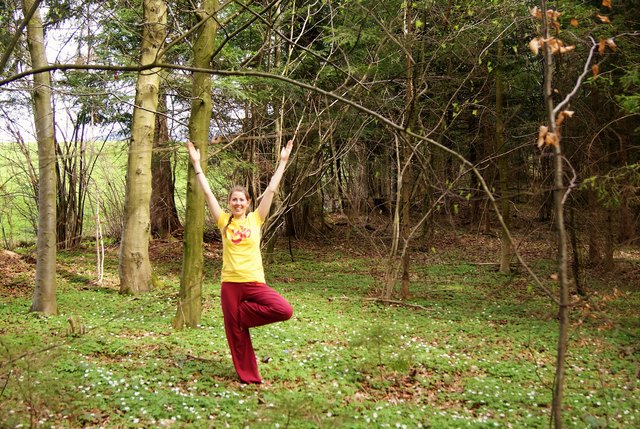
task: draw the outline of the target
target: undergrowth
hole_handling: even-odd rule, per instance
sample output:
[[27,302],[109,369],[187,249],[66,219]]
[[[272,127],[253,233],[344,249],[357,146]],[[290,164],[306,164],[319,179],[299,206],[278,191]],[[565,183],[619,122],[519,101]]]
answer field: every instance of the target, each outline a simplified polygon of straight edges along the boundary
[[[339,250],[324,254],[296,248],[293,256],[281,252],[267,270],[268,282],[288,299],[295,309],[292,320],[251,330],[264,385],[240,385],[232,367],[219,306],[218,261],[210,260],[203,289],[204,311],[199,329],[172,330],[179,284],[180,263],[155,263],[159,287],[150,293],[134,297],[120,295],[113,281],[100,285],[92,284],[90,248],[86,253],[62,254],[58,290],[59,315],[46,318],[29,312],[29,295],[0,297],[0,427],[128,427],[371,428],[548,427],[555,358],[557,324],[554,305],[522,275],[504,276],[490,267],[452,261],[433,264],[415,264],[411,286],[412,298],[403,303],[378,302],[368,293],[379,284],[380,261]],[[637,334],[640,293],[632,288],[614,291],[603,287],[592,294],[587,305],[578,301],[572,313],[572,333],[568,356],[564,420],[567,427],[616,428],[637,427],[640,423]],[[116,266],[111,251],[107,266]]]

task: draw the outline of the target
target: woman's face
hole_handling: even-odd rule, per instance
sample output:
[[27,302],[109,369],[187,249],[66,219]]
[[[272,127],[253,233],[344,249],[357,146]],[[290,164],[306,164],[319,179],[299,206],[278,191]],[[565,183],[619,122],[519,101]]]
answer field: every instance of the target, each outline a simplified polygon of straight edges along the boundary
[[243,191],[235,191],[230,195],[229,202],[229,206],[231,213],[234,217],[240,217],[244,216],[249,205],[249,202]]

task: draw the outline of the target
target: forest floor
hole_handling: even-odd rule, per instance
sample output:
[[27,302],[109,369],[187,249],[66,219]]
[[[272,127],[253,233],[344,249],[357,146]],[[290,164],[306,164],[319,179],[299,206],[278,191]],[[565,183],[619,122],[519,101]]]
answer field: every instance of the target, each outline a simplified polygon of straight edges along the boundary
[[[557,335],[556,306],[515,262],[512,275],[499,274],[495,263],[500,245],[496,235],[462,229],[435,228],[432,240],[417,242],[411,250],[410,299],[377,300],[387,264],[383,234],[337,222],[330,233],[304,242],[279,239],[273,262],[266,265],[267,281],[294,305],[294,317],[289,321],[251,330],[265,384],[248,386],[238,383],[228,353],[219,306],[220,243],[205,243],[206,266],[203,287],[203,312],[200,329],[172,330],[171,323],[176,311],[182,255],[181,240],[155,240],[150,247],[156,285],[152,293],[128,297],[118,293],[117,245],[106,248],[103,279],[97,283],[94,247],[58,253],[58,315],[44,318],[29,312],[35,270],[34,249],[0,250],[0,427],[186,427],[313,428],[323,427],[368,428],[548,427]],[[640,248],[617,249],[615,269],[607,273],[596,267],[585,267],[580,278],[589,296],[572,295],[570,346],[568,352],[564,418],[566,427],[623,428],[640,426]],[[524,223],[514,230],[520,253],[548,289],[556,292],[554,239],[548,228]]]

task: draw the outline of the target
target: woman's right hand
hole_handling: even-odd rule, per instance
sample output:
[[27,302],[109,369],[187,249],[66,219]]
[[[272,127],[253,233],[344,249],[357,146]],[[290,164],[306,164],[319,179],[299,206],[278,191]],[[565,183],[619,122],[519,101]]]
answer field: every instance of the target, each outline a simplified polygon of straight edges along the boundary
[[199,151],[191,141],[187,140],[186,146],[189,154],[190,159],[193,164],[199,163],[200,159],[200,153]]

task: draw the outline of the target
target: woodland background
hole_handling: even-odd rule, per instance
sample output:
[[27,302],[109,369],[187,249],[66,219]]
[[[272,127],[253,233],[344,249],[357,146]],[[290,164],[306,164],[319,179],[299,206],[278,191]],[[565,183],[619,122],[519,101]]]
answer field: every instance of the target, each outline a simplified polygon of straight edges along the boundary
[[[367,295],[388,303],[411,299],[422,253],[436,252],[443,238],[471,232],[476,238],[494,237],[500,245],[486,247],[485,262],[505,274],[522,271],[530,277],[533,287],[558,306],[559,334],[553,410],[561,411],[564,359],[571,300],[588,298],[594,272],[610,277],[632,261],[628,279],[636,285],[640,196],[640,38],[640,3],[636,0],[598,1],[279,1],[12,1],[0,5],[0,45],[1,215],[3,248],[14,251],[26,248],[36,263],[31,310],[45,314],[59,314],[56,291],[58,252],[74,251],[89,242],[95,247],[97,285],[105,278],[105,245],[118,247],[118,290],[124,294],[144,294],[157,287],[157,271],[149,247],[155,242],[182,241],[180,287],[173,327],[197,327],[202,316],[203,247],[218,241],[187,163],[182,143],[190,138],[204,154],[206,174],[221,200],[232,183],[244,184],[256,201],[267,184],[282,144],[292,138],[297,143],[264,235],[265,262],[273,262],[279,247],[331,237],[333,242],[359,240],[370,256],[384,261]],[[538,256],[542,253],[557,255],[551,286],[531,264],[532,248]],[[561,414],[553,414],[555,424],[561,426]]]

